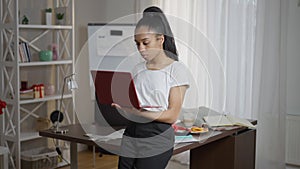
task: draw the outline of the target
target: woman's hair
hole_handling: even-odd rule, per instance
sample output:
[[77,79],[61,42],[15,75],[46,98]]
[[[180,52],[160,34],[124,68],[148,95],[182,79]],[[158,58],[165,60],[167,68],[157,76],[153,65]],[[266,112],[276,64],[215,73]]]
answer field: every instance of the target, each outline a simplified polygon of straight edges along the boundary
[[178,56],[174,38],[173,34],[168,21],[162,10],[160,8],[153,6],[146,8],[143,12],[143,18],[140,19],[136,26],[136,28],[138,28],[142,26],[146,26],[151,30],[156,32],[156,33],[164,36],[164,39],[163,48],[167,56],[177,61],[178,61]]

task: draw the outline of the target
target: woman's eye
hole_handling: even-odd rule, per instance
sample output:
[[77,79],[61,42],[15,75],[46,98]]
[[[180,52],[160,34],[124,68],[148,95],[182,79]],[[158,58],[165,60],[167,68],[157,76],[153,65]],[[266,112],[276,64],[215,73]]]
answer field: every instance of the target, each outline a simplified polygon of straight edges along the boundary
[[141,42],[143,43],[136,42],[136,46],[140,46],[141,44],[145,46],[149,45],[150,42],[146,41],[148,42]]
[[143,46],[144,44],[145,46],[149,44],[149,42],[143,42]]

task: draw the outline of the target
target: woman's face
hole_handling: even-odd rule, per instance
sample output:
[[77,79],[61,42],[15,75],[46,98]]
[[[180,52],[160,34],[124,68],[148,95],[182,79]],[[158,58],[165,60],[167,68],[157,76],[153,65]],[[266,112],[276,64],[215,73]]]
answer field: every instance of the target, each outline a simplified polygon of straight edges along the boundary
[[137,48],[139,51],[141,55],[146,61],[150,61],[154,59],[155,57],[160,55],[163,51],[163,45],[164,39],[163,35],[158,35],[156,32],[149,30],[150,29],[146,26],[142,26],[138,28],[136,28],[135,33],[135,40]]

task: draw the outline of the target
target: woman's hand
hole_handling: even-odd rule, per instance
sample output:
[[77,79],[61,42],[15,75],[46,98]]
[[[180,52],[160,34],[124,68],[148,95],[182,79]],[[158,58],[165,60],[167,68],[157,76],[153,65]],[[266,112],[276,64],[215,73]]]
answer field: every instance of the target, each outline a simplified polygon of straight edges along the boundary
[[121,109],[121,106],[116,103],[112,103],[111,106],[117,108],[117,109]]
[[141,120],[140,117],[149,119],[145,121],[153,121],[153,120],[167,123],[172,124],[176,121],[179,115],[182,105],[187,86],[176,86],[178,87],[173,87],[170,89],[169,100],[169,104],[168,109],[160,112],[154,112],[142,110],[139,110],[134,108],[122,107],[116,103],[114,103],[110,104],[120,110],[122,110],[118,112],[125,112],[125,116],[129,118],[130,120],[137,121]]
[[141,123],[145,123],[153,121],[153,119],[152,118],[148,118],[148,117],[144,115],[147,114],[147,111],[141,110],[139,110],[133,107],[123,107],[116,103],[112,103],[111,106],[116,108],[120,114],[129,120],[135,122]]
[[137,109],[133,107],[132,108],[130,107],[122,107],[118,104],[116,103],[112,103],[111,106],[126,112],[126,113],[130,113],[134,115],[139,115],[140,111]]

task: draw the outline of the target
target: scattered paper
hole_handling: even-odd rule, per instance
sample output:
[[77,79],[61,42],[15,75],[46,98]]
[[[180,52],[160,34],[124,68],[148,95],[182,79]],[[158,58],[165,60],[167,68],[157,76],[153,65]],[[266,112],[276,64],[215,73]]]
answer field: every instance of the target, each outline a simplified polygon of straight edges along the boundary
[[122,129],[117,131],[116,131],[110,134],[105,136],[101,135],[90,134],[90,133],[85,134],[85,136],[87,136],[91,138],[91,140],[99,142],[102,141],[102,142],[106,142],[110,140],[119,139],[121,139],[125,130],[126,129]]

